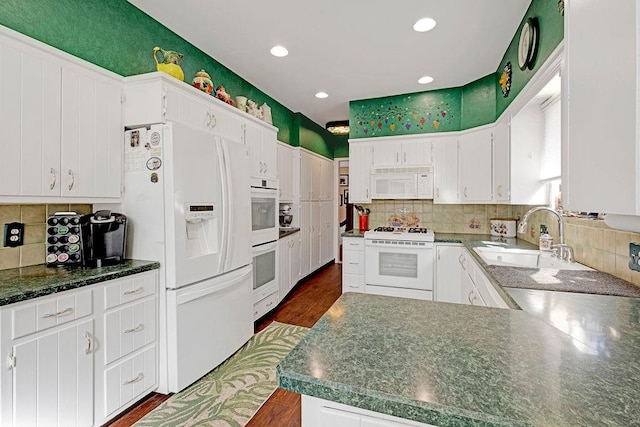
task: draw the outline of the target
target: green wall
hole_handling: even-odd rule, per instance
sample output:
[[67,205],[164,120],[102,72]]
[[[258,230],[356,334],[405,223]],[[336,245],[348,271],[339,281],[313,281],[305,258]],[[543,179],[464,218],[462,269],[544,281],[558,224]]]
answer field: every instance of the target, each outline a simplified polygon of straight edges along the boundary
[[300,113],[296,113],[294,120],[294,131],[291,145],[305,148],[330,159],[334,159],[335,136],[323,128]]
[[[534,75],[563,39],[564,35],[564,17],[558,12],[557,1],[553,0],[533,0],[529,8],[519,26],[496,71],[496,78],[499,79],[504,67],[508,61],[512,63],[512,73],[511,90],[508,97],[503,97],[499,85],[496,91],[496,118],[500,116]],[[539,23],[540,37],[536,59],[533,69],[519,70],[517,59],[517,51],[520,31],[526,20],[531,17],[536,17]]]
[[293,112],[239,76],[126,1],[122,0],[1,0],[0,5],[0,24],[123,76],[128,76],[155,71],[155,63],[152,56],[152,50],[154,46],[183,53],[184,57],[180,64],[184,70],[185,80],[190,83],[196,72],[204,68],[210,75],[216,87],[221,84],[232,97],[243,95],[255,101],[260,105],[265,102],[271,107],[274,126],[279,128],[278,139],[289,144],[293,130]]
[[[350,138],[359,138],[455,131],[463,130],[494,122],[520,92],[563,39],[564,25],[563,17],[558,11],[557,0],[532,0],[531,4],[512,39],[495,73],[486,76],[460,87],[355,101],[350,101]],[[517,64],[517,51],[520,29],[528,17],[535,17],[539,20],[540,37],[537,57],[533,69],[522,71]],[[507,62],[512,62],[511,89],[507,97],[503,97],[499,83],[500,77]],[[447,114],[443,121],[442,115],[444,110]],[[341,143],[338,148],[344,150]]]

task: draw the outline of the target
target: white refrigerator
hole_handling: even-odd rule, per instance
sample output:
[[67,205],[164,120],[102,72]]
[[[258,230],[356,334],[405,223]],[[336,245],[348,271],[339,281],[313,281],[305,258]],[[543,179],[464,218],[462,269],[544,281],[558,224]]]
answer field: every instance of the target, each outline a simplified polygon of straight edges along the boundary
[[178,392],[217,366],[242,346],[253,334],[252,277],[249,160],[247,147],[236,141],[228,141],[207,132],[176,123],[168,123],[125,131],[124,211],[128,216],[127,257],[160,261],[161,269],[159,331],[160,392]]

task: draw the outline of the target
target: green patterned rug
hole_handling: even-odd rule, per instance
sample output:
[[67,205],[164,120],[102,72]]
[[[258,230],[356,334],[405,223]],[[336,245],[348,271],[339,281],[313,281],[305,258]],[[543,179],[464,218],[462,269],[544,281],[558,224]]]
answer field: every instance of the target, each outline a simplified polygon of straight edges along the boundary
[[262,331],[255,335],[237,352],[221,365],[187,388],[171,397],[133,425],[140,427],[151,426],[155,427],[162,426],[170,427],[179,426],[244,426],[277,388],[275,368],[278,363],[291,351],[307,332],[309,328],[274,322]]

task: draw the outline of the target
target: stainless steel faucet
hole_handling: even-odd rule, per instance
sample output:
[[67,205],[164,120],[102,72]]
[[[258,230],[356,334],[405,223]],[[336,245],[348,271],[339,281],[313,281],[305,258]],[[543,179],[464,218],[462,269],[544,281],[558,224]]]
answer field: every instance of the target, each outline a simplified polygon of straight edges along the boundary
[[563,218],[561,214],[553,209],[543,206],[530,209],[521,220],[518,227],[518,233],[525,233],[529,217],[534,213],[540,211],[547,211],[555,215],[558,219],[559,233],[559,244],[552,246],[555,256],[560,259],[567,262],[573,262],[573,249],[564,242],[564,229]]

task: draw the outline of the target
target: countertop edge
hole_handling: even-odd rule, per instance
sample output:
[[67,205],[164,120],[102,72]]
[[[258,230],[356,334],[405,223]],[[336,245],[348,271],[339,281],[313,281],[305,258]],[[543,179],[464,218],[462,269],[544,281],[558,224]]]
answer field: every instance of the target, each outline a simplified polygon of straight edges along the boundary
[[[25,290],[14,294],[5,296],[0,298],[0,307],[41,297],[69,290],[76,289],[87,286],[140,273],[153,270],[160,268],[160,263],[156,261],[132,260],[128,260],[141,263],[131,266],[124,267],[120,270],[111,271],[103,273],[97,271],[95,275],[87,277],[64,279],[57,284],[34,289]],[[46,267],[49,268],[57,268],[55,267]]]

